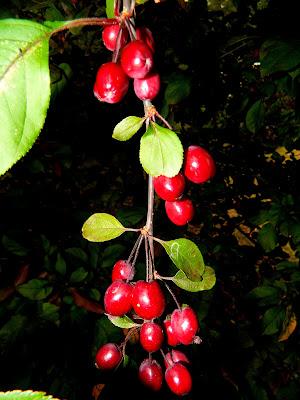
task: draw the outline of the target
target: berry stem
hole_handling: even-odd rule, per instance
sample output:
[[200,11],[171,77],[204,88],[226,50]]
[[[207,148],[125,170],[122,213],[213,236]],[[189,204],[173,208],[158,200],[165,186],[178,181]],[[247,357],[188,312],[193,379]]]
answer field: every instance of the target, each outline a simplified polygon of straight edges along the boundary
[[90,18],[82,18],[78,19],[68,22],[64,25],[56,29],[51,32],[51,35],[70,29],[78,27],[87,26],[107,26],[120,24],[118,20],[114,18],[104,18],[92,17]]
[[168,123],[166,119],[164,118],[156,111],[156,114],[155,115],[165,124],[168,129],[172,130],[172,126]]
[[167,283],[163,280],[163,282],[167,290],[168,290],[172,297],[174,301],[175,302],[178,309],[181,310],[181,307],[175,295]]

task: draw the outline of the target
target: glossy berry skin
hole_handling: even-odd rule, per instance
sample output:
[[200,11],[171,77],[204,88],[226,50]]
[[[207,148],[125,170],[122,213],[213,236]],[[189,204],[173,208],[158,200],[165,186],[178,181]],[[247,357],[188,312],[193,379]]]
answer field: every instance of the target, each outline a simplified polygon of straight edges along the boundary
[[127,263],[126,260],[120,260],[115,263],[115,264],[112,271],[112,281],[121,280],[132,280],[134,276],[135,271],[134,267],[131,266],[131,264]]
[[183,396],[187,394],[191,391],[192,387],[192,379],[189,371],[183,364],[179,363],[175,363],[175,364],[166,369],[165,375],[165,379],[168,386],[172,392],[179,396]]
[[104,370],[108,370],[113,369],[118,366],[122,358],[122,354],[119,348],[116,344],[112,343],[106,343],[108,344],[103,345],[98,351],[96,355],[96,364],[98,368]]
[[172,349],[171,351],[166,354],[164,362],[166,367],[167,368],[178,362],[190,364],[190,362],[187,357],[184,353],[178,350]]
[[[103,28],[102,35],[103,42],[106,48],[111,51],[114,51],[116,47],[118,35],[121,29],[119,25],[110,25]],[[120,47],[122,47],[126,44],[127,38],[127,31],[122,30],[124,31],[119,35],[121,35],[120,40]]]
[[145,78],[139,79],[134,79],[134,90],[136,95],[139,99],[143,101],[146,100],[152,100],[158,95],[160,88],[160,75],[157,73],[149,73]]
[[160,317],[164,311],[165,307],[165,298],[161,288],[157,281],[148,282],[142,281],[138,281],[135,285],[133,289],[132,296],[132,305],[135,312],[138,316],[144,319],[149,320]]
[[165,209],[168,217],[175,225],[182,226],[190,222],[193,217],[195,212],[193,204],[191,200],[186,198],[182,198],[184,199],[180,199],[170,202],[172,201],[166,201],[165,204]]
[[138,373],[140,381],[147,387],[152,390],[154,391],[158,391],[161,389],[163,378],[162,368],[156,360],[153,360],[145,359],[141,364],[139,368],[139,373]]
[[203,148],[199,146],[191,145],[193,146],[189,146],[185,153],[184,168],[184,175],[191,181],[197,184],[200,184],[205,182],[214,176],[216,170],[215,163],[211,155]]
[[164,321],[165,330],[167,338],[167,344],[173,347],[177,346],[177,345],[181,343],[179,341],[174,333],[173,329],[171,325],[171,321],[172,320],[168,319]]
[[145,77],[149,73],[152,68],[153,64],[153,56],[151,51],[147,45],[141,40],[137,40],[129,43],[123,48],[121,55],[121,64],[124,71],[129,77],[141,79]]
[[153,352],[157,351],[161,348],[164,338],[163,331],[161,327],[157,323],[151,322],[147,322],[142,325],[140,332],[140,342],[142,346],[145,350],[149,352]]
[[154,178],[153,180],[154,186],[155,191],[158,196],[164,200],[169,201],[174,201],[180,197],[183,193],[185,188],[185,180],[184,175],[180,173],[175,176],[170,178],[162,175]]
[[197,317],[195,313],[191,307],[188,306],[181,309],[175,309],[171,315],[171,326],[173,330],[175,335],[181,344],[188,345],[193,343],[196,334],[199,328],[199,325]]
[[100,101],[110,103],[117,103],[122,100],[122,99],[128,90],[129,84],[129,80],[120,65],[113,62],[109,62],[102,65],[97,72],[96,81],[94,85],[94,94]]
[[131,308],[132,291],[133,289],[131,285],[121,280],[116,280],[109,286],[105,293],[104,300],[104,305],[106,313],[110,315],[117,316],[121,316],[127,313]]
[[145,27],[138,27],[136,30],[136,35],[137,39],[142,41],[145,42],[152,52],[154,53],[155,49],[155,44],[152,32],[147,28]]

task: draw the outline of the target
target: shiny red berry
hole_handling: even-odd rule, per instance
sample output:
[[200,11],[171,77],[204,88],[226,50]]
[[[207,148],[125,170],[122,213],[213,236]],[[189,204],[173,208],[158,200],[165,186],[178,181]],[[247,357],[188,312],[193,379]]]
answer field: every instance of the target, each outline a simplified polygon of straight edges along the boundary
[[151,322],[147,322],[142,325],[140,332],[140,342],[142,346],[145,350],[149,352],[153,352],[157,351],[161,348],[164,338],[163,331],[161,327],[157,323]]
[[110,103],[116,103],[122,100],[122,99],[127,92],[129,85],[129,80],[120,65],[113,62],[109,62],[102,65],[97,72],[96,81],[94,85],[94,94],[100,101]]
[[184,353],[178,350],[172,349],[171,351],[166,354],[164,362],[166,367],[167,368],[175,363],[179,362],[183,363],[190,364],[190,362],[187,357]]
[[134,90],[136,95],[139,99],[143,101],[146,100],[152,100],[158,95],[160,88],[160,75],[157,73],[149,73],[145,78],[139,79],[134,79]]
[[[106,48],[111,51],[114,51],[116,47],[117,41],[118,36],[121,29],[119,25],[111,25],[105,27],[102,32],[102,36],[103,42]],[[123,47],[126,43],[128,34],[127,31],[123,30],[120,34],[120,47]]]
[[132,305],[134,310],[137,315],[144,319],[149,320],[160,317],[164,311],[165,307],[165,297],[160,286],[157,281],[148,282],[142,281],[138,281],[135,285],[133,289],[132,296]]
[[192,387],[192,379],[189,371],[183,364],[179,363],[175,363],[175,364],[166,369],[165,375],[165,379],[168,386],[172,392],[179,396],[182,396],[187,394],[191,391]]
[[185,153],[184,168],[184,175],[191,181],[197,184],[203,183],[208,180],[214,176],[216,170],[215,163],[211,155],[203,148],[199,146],[193,145],[189,146]]
[[175,309],[171,315],[171,325],[175,335],[181,344],[187,345],[193,343],[196,334],[199,328],[198,320],[196,314],[191,307],[188,306],[181,309]]
[[173,347],[174,347],[181,343],[179,341],[174,333],[173,329],[171,325],[171,321],[170,319],[166,319],[164,322],[165,330],[167,337],[167,344]]
[[138,27],[136,30],[136,35],[137,39],[142,41],[145,42],[152,52],[154,53],[155,48],[155,44],[152,32],[147,28],[145,27]]
[[131,305],[132,293],[133,288],[130,284],[125,282],[121,280],[117,280],[112,283],[108,288],[105,293],[104,300],[104,304],[106,313],[115,316],[121,316],[127,313],[131,309]]
[[132,280],[134,276],[135,270],[135,269],[131,264],[126,262],[126,260],[120,260],[115,263],[115,264],[112,271],[112,281],[121,280]]
[[147,387],[154,391],[158,391],[161,389],[163,378],[162,368],[156,360],[145,359],[141,364],[139,368],[139,378],[142,383]]
[[183,194],[185,186],[185,180],[184,175],[180,173],[175,176],[170,178],[165,176],[159,176],[154,178],[153,180],[155,192],[156,192],[158,196],[164,200],[170,201],[174,201],[180,197]]
[[122,354],[119,347],[116,344],[112,343],[108,343],[104,345],[98,350],[98,351],[95,359],[97,367],[100,369],[106,370],[113,369],[118,366],[122,358]]
[[124,71],[129,77],[134,78],[143,78],[149,73],[152,68],[153,64],[153,56],[151,51],[147,45],[141,40],[137,40],[131,42],[126,45],[122,51],[121,56],[121,64]]
[[181,226],[186,224],[191,221],[194,215],[194,208],[193,204],[191,200],[186,198],[185,198],[173,201],[166,201],[165,203],[165,207],[168,218],[176,225]]

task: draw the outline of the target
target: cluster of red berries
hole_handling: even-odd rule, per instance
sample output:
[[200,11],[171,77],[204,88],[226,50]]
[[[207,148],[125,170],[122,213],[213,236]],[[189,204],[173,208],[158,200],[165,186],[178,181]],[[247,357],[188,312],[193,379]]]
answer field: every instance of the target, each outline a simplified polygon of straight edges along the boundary
[[149,29],[144,27],[138,28],[135,30],[136,39],[127,43],[128,37],[128,30],[120,25],[110,25],[103,29],[102,36],[105,47],[109,50],[118,52],[121,49],[120,61],[113,61],[103,64],[98,70],[94,87],[94,94],[100,101],[110,103],[116,103],[122,100],[129,88],[129,78],[134,78],[134,90],[138,98],[142,100],[151,100],[155,98],[159,92],[160,88],[160,77],[158,73],[152,71],[153,65],[154,43],[153,35]]
[[[169,346],[186,345],[194,343],[200,343],[200,338],[196,336],[199,326],[196,314],[191,307],[187,306],[178,307],[164,319],[163,328],[158,320],[164,313],[166,306],[166,300],[160,285],[157,280],[147,281],[140,280],[136,282],[129,283],[133,278],[135,270],[129,263],[121,259],[114,265],[112,275],[112,283],[106,291],[104,298],[105,312],[111,316],[120,317],[130,312],[133,319],[141,322],[138,326],[140,343],[144,350],[149,353],[149,357],[142,361],[139,368],[139,379],[147,387],[155,391],[159,391],[163,383],[163,370],[158,361],[152,357],[152,353],[159,351],[163,354],[165,367],[165,381],[172,392],[180,396],[189,393],[192,387],[192,377],[187,367],[189,361],[185,354],[179,350],[173,349],[166,354],[161,350],[164,342]],[[125,351],[126,339],[121,346],[114,343],[107,343],[100,348],[96,355],[96,366],[102,370],[108,370],[116,368],[121,362]]]
[[183,173],[179,173],[175,176],[171,178],[164,176],[159,176],[154,178],[154,188],[157,195],[165,201],[165,208],[168,218],[175,224],[180,226],[188,223],[194,217],[194,207],[192,201],[188,198],[183,196],[185,185],[185,177],[193,183],[200,184],[205,182],[214,176],[215,172],[215,164],[211,155],[203,148],[199,146],[193,145],[186,149],[183,169]]

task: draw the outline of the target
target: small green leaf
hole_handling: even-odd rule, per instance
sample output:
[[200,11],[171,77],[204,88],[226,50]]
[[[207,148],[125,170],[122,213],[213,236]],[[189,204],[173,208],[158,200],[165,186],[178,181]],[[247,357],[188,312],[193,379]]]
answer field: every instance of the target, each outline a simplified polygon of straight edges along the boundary
[[127,226],[130,226],[135,225],[141,221],[145,216],[147,211],[146,208],[142,207],[132,207],[130,208],[125,208],[117,210],[116,214],[121,223]]
[[279,292],[277,288],[270,286],[258,286],[249,292],[248,297],[252,299],[260,299],[266,297],[274,296],[278,296]]
[[177,175],[181,168],[183,160],[183,147],[177,135],[172,131],[160,126],[155,123],[151,123],[146,132],[141,138],[140,147],[140,161],[145,171],[152,176],[156,176],[163,175],[169,177]]
[[258,130],[262,128],[264,122],[265,114],[265,108],[264,103],[260,100],[258,100],[251,106],[246,115],[246,126],[248,130],[252,133],[256,133]]
[[117,140],[122,141],[126,141],[130,139],[142,126],[145,120],[145,118],[138,117],[134,116],[128,116],[117,124],[114,129],[112,137]]
[[118,244],[113,244],[107,247],[106,247],[102,254],[101,265],[102,268],[112,267],[115,262],[123,255],[126,248],[124,245]]
[[286,315],[285,309],[284,309],[280,307],[272,307],[266,311],[263,317],[262,322],[263,335],[272,335],[277,333],[282,330],[282,328]]
[[2,239],[2,243],[3,247],[11,253],[18,256],[23,257],[29,254],[29,250],[24,247],[24,246],[12,239],[7,237],[6,235],[3,235]]
[[73,283],[78,283],[84,281],[88,275],[88,273],[83,267],[77,269],[73,272],[72,273],[70,277],[70,282]]
[[119,236],[127,230],[116,218],[109,214],[105,213],[96,213],[89,217],[87,221],[84,224],[82,230],[82,234],[84,238],[92,242],[102,242],[110,240],[115,238]]
[[57,255],[56,263],[55,264],[55,268],[58,273],[62,275],[65,275],[66,273],[66,263],[64,259],[59,252]]
[[58,322],[59,318],[59,306],[56,305],[51,303],[50,303],[47,302],[42,304],[41,310],[39,313],[40,317],[45,320],[55,323]]
[[172,105],[176,104],[180,102],[189,96],[191,89],[191,79],[185,75],[183,74],[177,73],[170,77],[168,84],[165,91],[165,100],[168,105]]
[[78,247],[73,247],[65,250],[65,253],[85,263],[89,262],[88,261],[88,256],[86,252],[82,249]]
[[202,255],[197,245],[190,240],[183,238],[167,241],[159,241],[166,251],[171,259],[178,269],[182,270],[186,274],[187,278],[193,281],[201,281],[205,270],[205,266]]
[[106,12],[107,18],[114,18],[114,0],[106,0]]
[[107,315],[108,319],[116,326],[120,328],[130,329],[131,328],[140,326],[140,324],[138,324],[133,321],[128,317],[127,316],[119,317],[115,316]]
[[205,290],[209,290],[215,285],[216,281],[216,277],[213,268],[206,266],[205,269],[204,273],[202,277],[202,280],[198,281],[193,281],[187,278],[186,274],[181,270],[176,273],[172,280],[177,286],[184,290],[191,292],[197,292]]
[[270,252],[276,248],[278,244],[276,231],[274,227],[271,223],[266,223],[261,229],[258,234],[258,235],[257,239],[259,243],[263,248],[266,252]]
[[27,298],[31,300],[40,300],[44,299],[49,296],[53,289],[50,285],[49,287],[49,282],[45,280],[39,279],[32,279],[24,284],[17,286],[16,290],[22,295]]
[[15,391],[4,392],[0,392],[0,400],[59,400],[56,398],[54,398],[50,395],[46,395],[46,393],[42,392],[34,392],[30,390],[23,391],[17,390],[13,390]]

